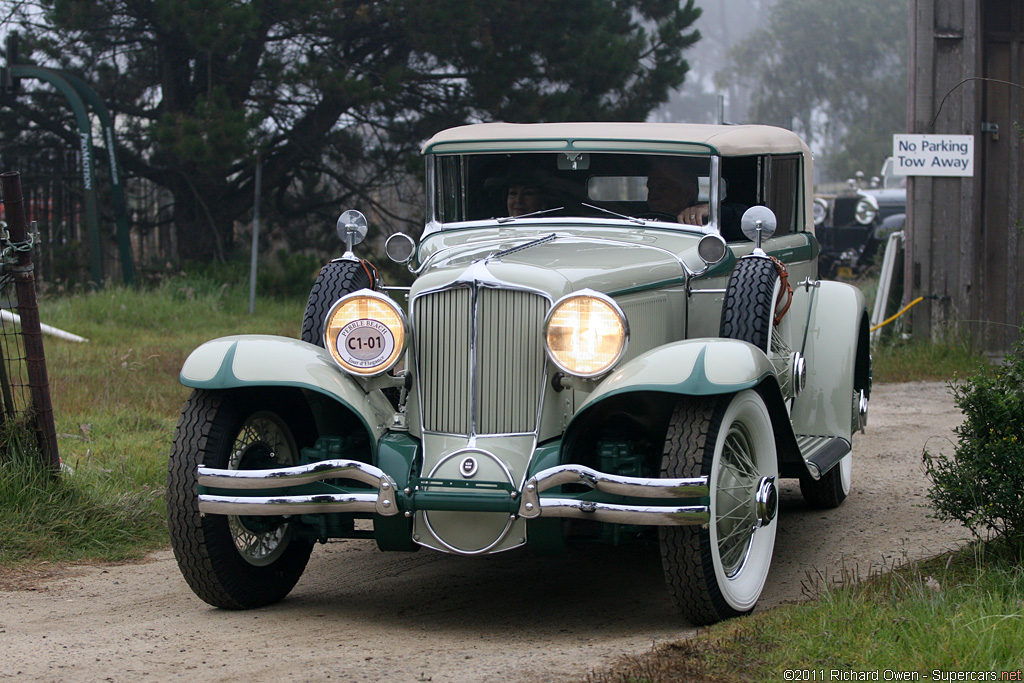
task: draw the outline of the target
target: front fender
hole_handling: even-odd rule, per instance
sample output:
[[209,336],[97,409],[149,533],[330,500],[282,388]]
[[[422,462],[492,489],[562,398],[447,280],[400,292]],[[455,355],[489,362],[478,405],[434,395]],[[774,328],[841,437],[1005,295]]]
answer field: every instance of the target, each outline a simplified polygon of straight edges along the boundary
[[362,422],[375,443],[384,435],[394,411],[389,402],[379,390],[365,391],[354,378],[341,371],[323,348],[291,338],[266,335],[241,335],[220,338],[205,343],[191,353],[182,367],[179,379],[184,386],[200,389],[224,389],[277,386],[305,389],[328,396],[351,410]]
[[581,405],[580,412],[609,397],[626,392],[647,391],[700,396],[733,393],[759,385],[768,375],[774,375],[774,368],[764,352],[748,342],[727,339],[707,338],[681,341],[662,346],[645,353],[622,366],[602,382]]
[[748,342],[716,338],[704,338],[671,343],[642,354],[615,371],[589,394],[568,424],[562,442],[562,462],[586,461],[586,453],[601,433],[630,434],[635,438],[663,439],[675,400],[665,400],[666,395],[711,397],[732,394],[755,387],[764,398],[774,424],[780,460],[787,461],[800,457],[773,366],[764,352]]
[[804,340],[801,349],[807,364],[806,387],[794,403],[792,413],[794,427],[800,434],[839,436],[851,442],[855,410],[854,389],[870,390],[870,370],[866,337],[867,315],[864,296],[857,287],[833,281],[821,281],[811,293],[812,299]]

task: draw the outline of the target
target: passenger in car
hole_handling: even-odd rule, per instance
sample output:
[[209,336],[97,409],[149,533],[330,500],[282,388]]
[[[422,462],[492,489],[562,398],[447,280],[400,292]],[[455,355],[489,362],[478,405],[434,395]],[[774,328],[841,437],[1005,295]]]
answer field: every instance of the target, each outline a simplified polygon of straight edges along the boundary
[[540,187],[533,185],[517,182],[511,182],[508,187],[506,200],[508,215],[514,217],[532,213],[548,208],[544,193]]

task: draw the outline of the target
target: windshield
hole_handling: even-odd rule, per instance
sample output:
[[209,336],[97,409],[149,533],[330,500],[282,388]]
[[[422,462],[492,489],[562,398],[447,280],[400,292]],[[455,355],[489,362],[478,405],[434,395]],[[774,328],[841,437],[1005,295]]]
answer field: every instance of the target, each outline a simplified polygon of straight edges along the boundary
[[438,155],[428,169],[434,176],[431,214],[437,222],[446,223],[493,219],[509,222],[521,217],[559,218],[564,217],[636,218],[676,223],[682,210],[697,205],[704,205],[703,224],[718,215],[710,209],[710,203],[720,198],[711,196],[712,157],[671,155],[544,152],[546,153]]

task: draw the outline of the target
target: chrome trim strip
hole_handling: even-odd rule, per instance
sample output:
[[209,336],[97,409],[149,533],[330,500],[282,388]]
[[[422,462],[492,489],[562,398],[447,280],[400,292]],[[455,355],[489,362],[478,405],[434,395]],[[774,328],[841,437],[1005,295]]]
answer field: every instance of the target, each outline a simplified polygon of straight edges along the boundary
[[394,488],[394,481],[383,470],[368,464],[357,461],[341,459],[332,459],[309,464],[275,469],[241,470],[218,469],[199,465],[198,470],[198,484],[204,486],[227,489],[263,489],[304,484],[327,479],[350,479],[381,488]]
[[399,510],[392,500],[377,501],[379,496],[375,493],[346,493],[256,497],[223,496],[203,494],[199,496],[199,509],[201,513],[246,516],[276,516],[344,512],[351,513],[355,512],[376,513],[388,516],[397,514]]
[[707,477],[682,478],[677,479],[659,478],[631,477],[607,474],[579,464],[567,464],[546,469],[534,475],[527,483],[523,492],[523,501],[536,500],[540,492],[558,486],[568,484],[582,484],[599,491],[617,495],[648,498],[684,498],[703,497],[711,494]]
[[[536,517],[554,517],[590,520],[609,523],[660,526],[704,525],[710,522],[710,512],[707,506],[664,507],[658,506],[633,506],[565,499],[548,498],[540,502],[542,506],[537,512]],[[522,517],[528,516],[523,512]]]

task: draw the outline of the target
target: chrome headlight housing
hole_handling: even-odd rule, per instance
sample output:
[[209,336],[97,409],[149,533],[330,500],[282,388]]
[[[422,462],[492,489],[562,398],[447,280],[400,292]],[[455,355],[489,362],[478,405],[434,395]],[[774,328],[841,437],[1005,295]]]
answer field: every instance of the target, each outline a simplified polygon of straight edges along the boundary
[[628,343],[628,322],[620,307],[609,296],[590,290],[582,290],[563,297],[553,305],[545,320],[544,329],[546,351],[553,363],[562,371],[576,377],[591,378],[600,376],[611,370],[622,357]]
[[813,218],[815,226],[822,226],[828,217],[828,203],[826,199],[817,196],[813,201]]
[[352,374],[369,377],[384,373],[401,359],[408,339],[406,317],[396,303],[389,298],[370,290],[361,290],[339,299],[327,314],[324,337],[324,346],[342,369]]
[[860,198],[856,206],[855,215],[857,222],[863,225],[868,225],[874,220],[878,213],[878,204],[876,198],[869,195],[865,195]]

